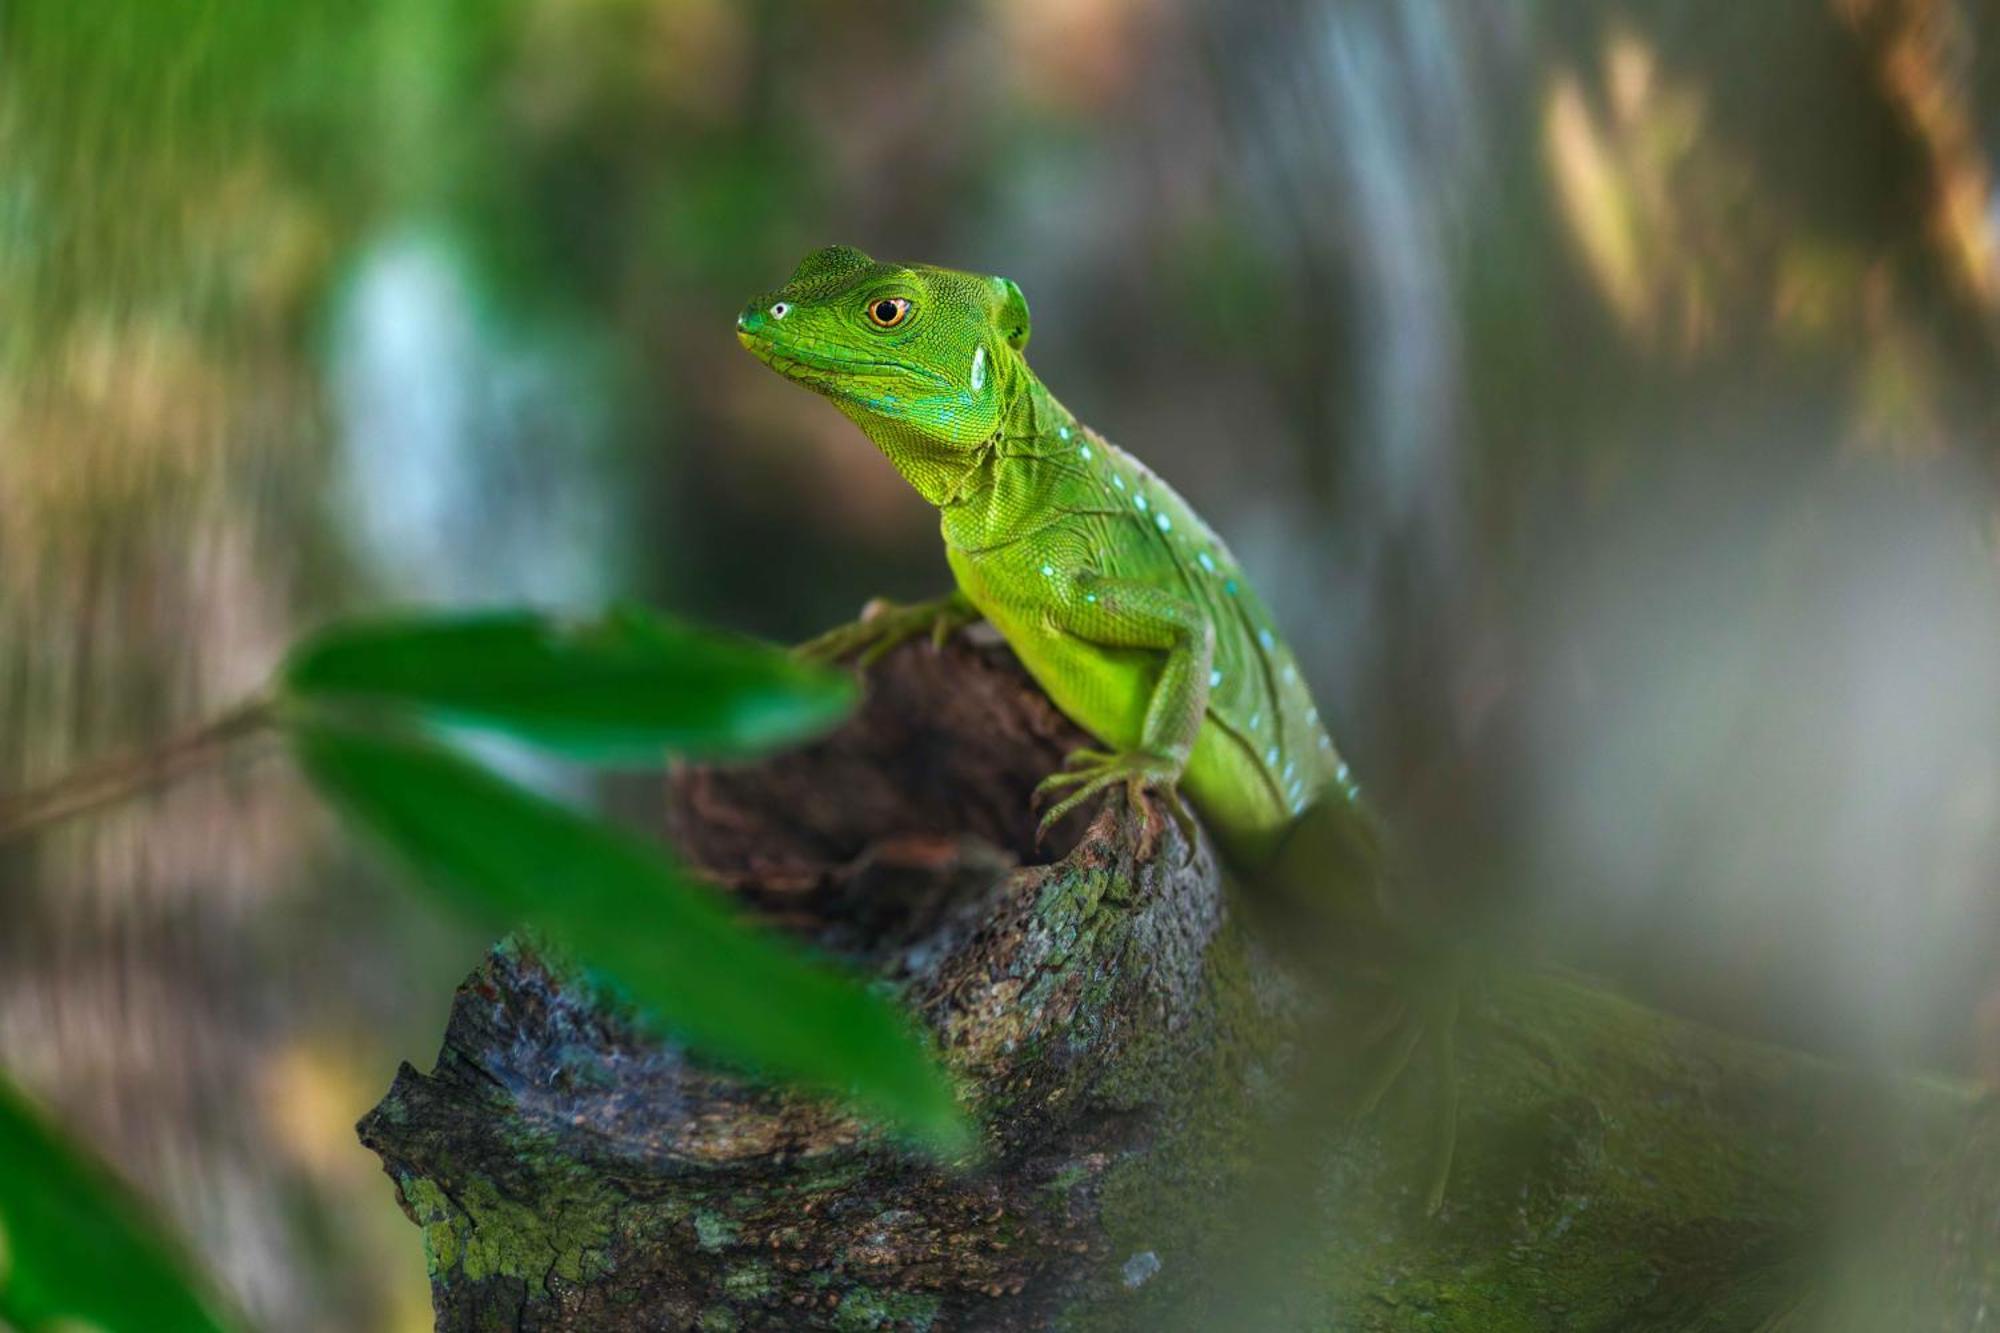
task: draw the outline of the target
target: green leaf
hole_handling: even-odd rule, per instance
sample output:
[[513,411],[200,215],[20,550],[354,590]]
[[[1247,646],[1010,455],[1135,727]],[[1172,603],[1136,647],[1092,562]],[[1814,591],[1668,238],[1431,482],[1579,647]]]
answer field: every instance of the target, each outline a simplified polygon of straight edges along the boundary
[[171,1333],[215,1333],[235,1326],[205,1290],[194,1269],[108,1169],[73,1146],[4,1079],[0,1077],[0,1324],[31,1332],[73,1322],[79,1327]]
[[339,809],[401,854],[449,906],[495,928],[533,925],[563,940],[583,962],[634,999],[667,1034],[706,1054],[770,1075],[841,1095],[941,1148],[960,1144],[965,1136],[950,1083],[903,1012],[862,983],[783,937],[738,917],[713,890],[690,879],[652,845],[530,793],[443,747],[414,739],[348,732],[328,723],[308,721],[295,733],[299,757],[314,783]]
[[812,736],[838,722],[851,709],[857,693],[851,677],[795,661],[770,645],[696,629],[629,607],[588,623],[566,623],[528,612],[386,619],[336,625],[307,640],[293,652],[280,678],[292,696],[316,702],[409,709],[443,722],[496,731],[592,762],[657,762],[668,752],[699,755],[737,753],[779,746]]

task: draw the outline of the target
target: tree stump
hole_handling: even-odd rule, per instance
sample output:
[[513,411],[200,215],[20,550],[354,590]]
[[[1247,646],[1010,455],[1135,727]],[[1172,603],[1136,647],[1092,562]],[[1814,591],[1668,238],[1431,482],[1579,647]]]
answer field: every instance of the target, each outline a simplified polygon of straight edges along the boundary
[[[1570,977],[1502,972],[1460,1038],[1458,1165],[1442,1212],[1422,1208],[1437,1072],[1413,1074],[1371,1116],[1350,1124],[1315,1072],[1319,1035],[1348,1028],[1336,998],[1305,993],[1240,922],[1209,846],[1187,847],[1169,821],[1155,835],[1116,798],[1037,853],[1028,791],[1081,739],[1001,647],[905,647],[876,666],[864,709],[825,742],[751,767],[684,769],[671,777],[669,834],[684,854],[758,911],[876,973],[930,1025],[981,1129],[982,1150],[962,1162],[935,1162],[827,1105],[750,1082],[645,1037],[525,940],[505,941],[459,991],[435,1070],[406,1067],[361,1127],[427,1246],[439,1330],[1020,1329],[1750,1329],[1877,1301],[1943,1300],[1901,1276],[1938,1263],[1923,1211],[1894,1203],[1959,1141],[1969,1097],[1945,1084],[1881,1082],[1662,1016]],[[1905,1217],[1894,1268],[1870,1269],[1865,1298],[1817,1275],[1853,1236],[1826,1184],[1844,1159],[1879,1168],[1881,1216]],[[1988,1169],[1938,1219],[1993,1216]],[[1958,1263],[1955,1298],[1968,1319],[1992,1264]]]

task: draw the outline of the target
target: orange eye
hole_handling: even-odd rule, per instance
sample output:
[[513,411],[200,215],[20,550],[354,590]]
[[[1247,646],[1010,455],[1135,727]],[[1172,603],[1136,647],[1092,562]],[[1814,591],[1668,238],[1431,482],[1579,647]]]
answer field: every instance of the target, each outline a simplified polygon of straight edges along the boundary
[[866,312],[870,322],[880,328],[893,328],[906,320],[911,308],[911,301],[898,297],[883,297],[870,302]]

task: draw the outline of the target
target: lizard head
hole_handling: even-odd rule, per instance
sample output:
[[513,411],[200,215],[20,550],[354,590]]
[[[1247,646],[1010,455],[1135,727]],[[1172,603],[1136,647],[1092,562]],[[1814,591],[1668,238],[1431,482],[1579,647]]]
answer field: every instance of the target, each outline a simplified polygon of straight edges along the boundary
[[1019,289],[1009,280],[930,266],[880,263],[854,248],[833,245],[808,254],[782,288],[755,297],[737,318],[738,339],[758,358],[787,377],[827,397],[864,427],[915,433],[938,445],[970,449],[993,435],[1024,376],[1030,317]]

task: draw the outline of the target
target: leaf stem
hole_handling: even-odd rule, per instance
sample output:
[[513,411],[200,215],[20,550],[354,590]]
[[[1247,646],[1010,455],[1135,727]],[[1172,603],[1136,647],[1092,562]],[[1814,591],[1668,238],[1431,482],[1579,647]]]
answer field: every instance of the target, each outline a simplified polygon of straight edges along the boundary
[[168,783],[211,762],[232,742],[267,726],[274,716],[271,698],[257,696],[153,747],[121,755],[76,771],[36,789],[0,798],[0,844],[79,815]]

